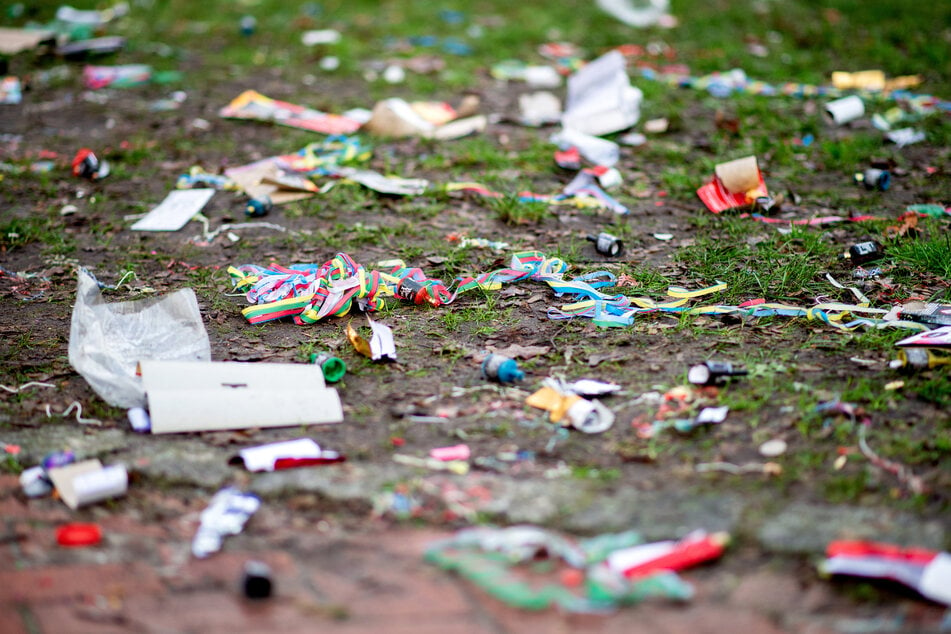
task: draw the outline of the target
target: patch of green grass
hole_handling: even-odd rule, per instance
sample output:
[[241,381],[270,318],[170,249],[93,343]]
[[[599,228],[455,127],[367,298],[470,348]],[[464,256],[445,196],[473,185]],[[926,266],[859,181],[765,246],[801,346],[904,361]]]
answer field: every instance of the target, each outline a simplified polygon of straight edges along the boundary
[[888,246],[888,252],[893,259],[906,263],[918,271],[926,271],[946,279],[951,279],[951,231],[945,222],[933,231],[929,237],[921,239],[909,239],[899,240]]
[[517,193],[510,193],[501,197],[491,199],[491,205],[498,220],[508,225],[516,225],[539,224],[552,213],[548,204],[535,202],[524,202],[519,199]]

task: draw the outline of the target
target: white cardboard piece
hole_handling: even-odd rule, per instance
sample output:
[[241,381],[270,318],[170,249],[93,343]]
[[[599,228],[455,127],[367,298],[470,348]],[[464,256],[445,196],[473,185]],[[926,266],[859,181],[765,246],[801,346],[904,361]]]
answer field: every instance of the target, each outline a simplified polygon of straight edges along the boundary
[[99,460],[93,459],[48,470],[48,475],[64,503],[71,509],[110,498],[125,495],[128,487],[128,473],[123,465],[104,467]]
[[196,214],[200,212],[214,194],[216,190],[209,188],[178,190],[172,192],[156,207],[131,227],[132,230],[147,231],[177,231],[186,225]]
[[343,421],[342,404],[335,389],[326,387],[321,369],[317,365],[272,363],[141,361],[143,383],[148,400],[153,434],[335,423]]

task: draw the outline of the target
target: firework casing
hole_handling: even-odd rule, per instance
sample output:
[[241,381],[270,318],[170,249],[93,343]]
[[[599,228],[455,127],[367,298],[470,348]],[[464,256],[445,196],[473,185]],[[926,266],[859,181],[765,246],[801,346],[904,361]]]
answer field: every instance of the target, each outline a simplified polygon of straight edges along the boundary
[[396,294],[399,298],[413,303],[419,305],[431,300],[426,285],[419,281],[407,277],[401,280],[397,288]]
[[506,383],[520,381],[524,378],[524,373],[518,369],[516,361],[507,357],[496,354],[489,354],[484,359],[481,367],[481,371],[483,378],[497,381],[501,383]]
[[340,381],[346,373],[346,366],[344,361],[325,352],[310,354],[310,363],[319,365],[327,382],[332,383]]
[[855,174],[854,180],[858,183],[862,184],[868,190],[877,189],[881,191],[885,191],[889,188],[891,175],[887,170],[873,168],[869,168],[863,172]]
[[267,215],[273,209],[273,203],[270,197],[264,195],[254,198],[248,201],[245,212],[247,217],[261,217]]
[[623,253],[623,242],[615,236],[611,234],[603,232],[595,236],[591,234],[587,235],[586,239],[594,243],[596,251],[600,254],[610,257],[617,257]]
[[242,581],[242,588],[244,596],[250,599],[261,599],[270,597],[273,590],[272,574],[269,566],[261,561],[247,561],[243,570]]
[[832,101],[826,104],[825,113],[828,120],[836,125],[843,125],[859,118],[863,116],[865,112],[864,103],[860,97],[854,95]]
[[691,367],[688,372],[688,381],[693,384],[700,385],[711,385],[725,381],[731,377],[746,375],[747,371],[728,362],[707,361]]
[[844,256],[856,264],[861,264],[879,259],[883,257],[884,253],[882,245],[874,241],[868,241],[852,245]]

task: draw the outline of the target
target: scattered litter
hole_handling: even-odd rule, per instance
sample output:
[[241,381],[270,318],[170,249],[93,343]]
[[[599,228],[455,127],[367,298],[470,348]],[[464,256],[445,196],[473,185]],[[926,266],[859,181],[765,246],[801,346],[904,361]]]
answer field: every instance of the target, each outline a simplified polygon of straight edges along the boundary
[[253,494],[241,492],[237,489],[229,487],[221,490],[214,495],[209,505],[201,514],[201,522],[192,544],[192,554],[198,558],[204,558],[220,550],[225,536],[239,534],[248,520],[258,509],[261,503],[259,498]]
[[392,457],[393,461],[403,465],[422,468],[435,471],[447,471],[459,475],[466,475],[469,471],[470,467],[468,462],[460,460],[455,460],[445,461],[434,458],[421,458],[404,454],[394,454]]
[[143,360],[141,364],[142,386],[147,393],[152,434],[317,424],[340,423],[343,419],[342,406],[336,389],[325,387],[323,375],[319,367],[308,364],[173,361],[167,360]]
[[655,233],[651,235],[656,239],[663,241],[669,241],[673,239],[673,234],[665,233]]
[[713,471],[729,473],[735,475],[740,475],[750,473],[757,473],[775,476],[781,475],[782,471],[782,467],[776,463],[748,463],[741,465],[737,465],[726,462],[713,462],[709,463],[699,463],[694,467],[698,473],[715,472]]
[[99,460],[94,459],[53,468],[47,470],[48,476],[60,497],[70,509],[75,510],[80,507],[110,498],[124,496],[128,488],[128,474],[124,465],[113,465],[105,468]]
[[842,540],[830,542],[826,550],[827,559],[818,566],[823,575],[846,575],[893,580],[912,588],[930,600],[951,606],[951,554],[914,547],[909,548],[879,542]]
[[346,365],[344,361],[326,352],[311,353],[309,360],[310,363],[318,365],[323,373],[325,381],[332,383],[339,382],[344,376],[346,372]]
[[947,348],[951,349],[951,326],[944,326],[920,333],[898,341],[895,345],[902,347],[906,346],[920,348]]
[[102,533],[101,529],[97,524],[85,523],[72,523],[57,527],[56,532],[56,539],[58,544],[65,547],[85,547],[99,545],[102,540]]
[[138,86],[146,84],[153,80],[154,74],[150,66],[143,64],[128,64],[117,66],[85,66],[83,70],[83,80],[86,87],[92,90],[98,90],[104,88],[122,88]]
[[341,115],[329,114],[302,106],[269,98],[253,90],[246,90],[219,111],[219,116],[226,118],[245,119],[275,123],[287,126],[331,135],[350,134],[359,129],[368,120],[367,111],[350,111]]
[[[72,401],[62,413],[56,415],[63,417],[68,417],[71,412],[75,409],[77,422],[84,424],[101,425],[102,421],[94,418],[82,417],[82,404],[78,401]],[[49,404],[46,404],[45,411],[47,418],[50,418],[54,415]]]
[[482,362],[481,367],[482,379],[496,381],[500,383],[511,383],[520,381],[524,379],[524,373],[519,369],[516,360],[497,354],[492,353],[487,355]]
[[335,451],[323,449],[313,440],[308,438],[278,442],[242,449],[239,453],[239,459],[248,471],[255,472],[267,472],[298,467],[340,463],[346,460],[344,456]]
[[54,31],[0,27],[0,55],[11,56],[26,50],[36,49],[42,45],[54,46],[56,41],[56,35]]
[[127,412],[127,417],[133,430],[140,433],[147,433],[151,431],[151,420],[149,416],[148,411],[140,407],[132,407]]
[[301,43],[306,46],[310,47],[320,45],[326,45],[335,44],[341,41],[342,36],[339,31],[332,29],[323,29],[319,30],[313,30],[305,31],[301,36]]
[[82,148],[76,154],[72,162],[72,175],[94,181],[100,180],[108,176],[111,170],[108,162],[100,160],[89,148]]
[[625,24],[637,28],[643,28],[656,25],[669,28],[676,25],[676,18],[669,14],[670,4],[669,0],[649,0],[645,3],[640,1],[636,3],[631,0],[597,0],[598,7]]
[[347,336],[357,352],[375,361],[384,360],[396,361],[396,350],[392,332],[388,326],[374,321],[367,316],[367,320],[372,332],[370,340],[363,339],[349,321],[347,325]]
[[638,121],[643,94],[638,88],[631,86],[626,69],[626,61],[623,55],[617,51],[611,51],[587,64],[568,79],[568,94],[562,124],[564,128],[595,136],[616,132],[633,126]]
[[859,96],[853,95],[852,96],[844,97],[827,103],[824,111],[828,121],[837,125],[843,125],[862,117],[865,113],[864,103]]
[[242,575],[242,586],[244,597],[251,599],[262,599],[270,597],[273,591],[272,573],[270,567],[266,564],[262,562],[253,560],[245,563]]
[[469,459],[471,455],[470,447],[464,443],[458,445],[435,448],[431,449],[429,454],[431,458],[442,461],[465,461]]
[[14,394],[31,387],[57,387],[53,384],[40,382],[31,381],[23,384],[18,387],[11,387],[4,385],[0,385],[0,389]]
[[764,442],[758,447],[759,454],[770,459],[784,454],[787,449],[787,443],[780,439],[775,439]]
[[562,113],[561,102],[553,93],[545,91],[540,91],[521,95],[519,99],[520,122],[524,125],[534,127],[550,124],[559,123]]
[[698,385],[713,385],[725,383],[732,378],[748,375],[748,371],[729,362],[707,361],[704,363],[692,366],[688,371],[688,381],[693,384]]
[[884,256],[884,250],[881,244],[876,241],[866,241],[851,246],[847,251],[843,253],[840,257],[848,260],[855,265],[859,265],[880,259]]
[[199,214],[217,190],[209,188],[198,189],[178,190],[170,192],[162,202],[144,217],[130,227],[132,230],[143,231],[177,231],[184,227],[195,215]]
[[885,137],[900,148],[924,141],[926,139],[926,135],[924,131],[918,130],[909,127],[886,132]]
[[905,368],[912,370],[930,369],[942,365],[951,365],[951,356],[942,356],[931,349],[910,347],[898,350],[898,359],[892,361],[888,364],[892,369]]
[[[19,78],[12,76],[0,77],[0,105],[15,105],[21,103],[22,99],[22,85]],[[2,34],[0,34],[0,39],[2,39]]]
[[622,241],[611,234],[602,232],[597,235],[588,234],[585,239],[594,243],[595,249],[599,254],[611,257],[617,257],[623,254],[624,247]]
[[862,172],[856,173],[853,178],[856,183],[862,185],[868,190],[873,190],[886,191],[890,188],[891,174],[886,170],[873,168],[869,168]]
[[35,466],[26,469],[20,474],[19,481],[23,492],[26,497],[31,498],[45,497],[53,492],[54,488],[43,466]]
[[[632,532],[604,535],[575,542],[552,531],[532,526],[514,526],[507,528],[478,527],[461,530],[454,536],[431,545],[425,553],[425,560],[445,570],[455,572],[510,606],[528,610],[543,610],[554,605],[568,613],[594,613],[610,611],[620,605],[633,603],[653,597],[686,600],[694,594],[692,588],[669,570],[676,566],[687,567],[689,554],[684,552],[669,553],[668,563],[660,563],[653,574],[628,578],[606,562],[611,555],[641,542],[639,536]],[[540,587],[525,580],[529,574],[525,565],[540,559],[547,558],[563,569],[561,579],[577,579],[568,585],[549,583]],[[700,556],[698,545],[692,554],[697,555],[694,564],[709,558]]]
[[718,214],[731,209],[751,206],[759,198],[769,196],[763,177],[757,165],[757,160],[755,156],[750,156],[716,165],[714,178],[708,183],[698,189],[697,194],[711,212]]
[[97,280],[85,269],[79,271],[76,301],[73,310],[69,341],[69,363],[108,404],[125,408],[145,406],[145,394],[141,379],[135,375],[140,360],[149,359],[210,361],[210,343],[204,327],[194,291],[186,288],[162,297],[116,303],[106,303],[102,298]]

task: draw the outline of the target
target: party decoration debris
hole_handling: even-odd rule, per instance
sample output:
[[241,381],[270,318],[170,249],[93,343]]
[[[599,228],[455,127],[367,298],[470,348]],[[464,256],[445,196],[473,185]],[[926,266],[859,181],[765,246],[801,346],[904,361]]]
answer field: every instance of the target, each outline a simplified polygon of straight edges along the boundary
[[205,558],[221,549],[225,536],[239,534],[243,529],[245,524],[261,505],[260,498],[252,494],[242,492],[235,488],[230,487],[219,490],[212,498],[208,506],[200,515],[201,522],[192,543],[192,553],[197,558]]
[[69,362],[101,398],[112,405],[125,408],[146,406],[145,392],[141,378],[137,376],[137,367],[140,361],[151,359],[164,360],[210,361],[210,340],[204,327],[194,291],[186,288],[162,297],[107,304],[102,297],[98,281],[87,271],[81,270],[78,276],[76,301],[73,309],[69,341]]
[[60,498],[70,509],[75,510],[80,507],[111,498],[124,496],[128,488],[128,474],[125,467],[121,464],[104,467],[99,460],[93,459],[48,469],[47,473]]
[[587,134],[597,136],[619,131],[634,125],[639,118],[643,94],[638,88],[631,86],[626,69],[626,61],[623,55],[617,51],[610,51],[579,70],[568,79],[568,94],[562,121],[562,126]]
[[717,214],[731,209],[750,206],[759,198],[769,196],[763,177],[759,169],[755,155],[716,165],[714,178],[709,182],[698,189],[697,194],[710,211]]
[[199,214],[217,190],[210,188],[201,188],[199,189],[177,190],[169,193],[164,200],[141,219],[133,224],[130,228],[137,231],[177,231],[184,227],[195,215]]
[[269,98],[253,90],[247,90],[239,95],[219,111],[219,116],[226,118],[243,119],[277,123],[281,125],[332,135],[353,133],[368,120],[366,111],[356,111],[352,110],[341,115],[330,114],[302,106]]
[[335,451],[323,449],[313,440],[308,437],[294,440],[273,443],[242,449],[239,453],[239,459],[248,471],[255,472],[266,472],[298,467],[339,463],[347,460],[344,456]]
[[897,545],[870,541],[858,541],[842,540],[830,542],[826,550],[827,559],[819,565],[820,572],[826,575],[845,575],[897,581],[915,590],[930,600],[951,606],[951,554],[914,547],[902,547]]
[[319,367],[309,364],[169,361],[143,360],[141,364],[142,384],[148,397],[152,434],[231,429],[337,423],[343,420],[342,406],[336,389],[325,387],[323,375]]
[[[554,606],[569,613],[592,613],[612,611],[617,607],[655,597],[682,600],[691,598],[693,589],[662,564],[650,574],[628,577],[607,563],[612,554],[641,542],[639,536],[633,532],[602,535],[585,540],[573,541],[553,531],[527,525],[504,528],[479,527],[460,530],[455,536],[431,545],[423,556],[425,560],[445,570],[455,572],[506,604],[525,610],[543,610]],[[525,565],[541,558],[548,559],[574,577],[580,577],[579,582],[570,585],[549,583],[542,584],[533,580]]]

